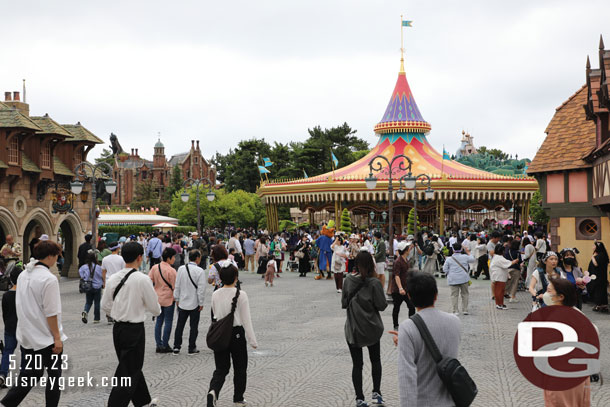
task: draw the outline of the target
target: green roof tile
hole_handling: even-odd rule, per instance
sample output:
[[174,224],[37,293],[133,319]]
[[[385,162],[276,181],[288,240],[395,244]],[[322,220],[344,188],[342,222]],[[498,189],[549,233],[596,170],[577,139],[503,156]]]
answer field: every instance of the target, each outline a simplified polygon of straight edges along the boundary
[[24,128],[39,131],[43,130],[31,120],[27,117],[23,115],[15,109],[7,108],[9,109],[0,109],[0,128]]
[[54,173],[58,175],[64,175],[73,177],[75,175],[57,156],[54,156]]
[[26,154],[22,152],[22,169],[25,171],[32,172],[36,172],[40,173],[42,171],[36,165]]
[[79,122],[75,125],[71,125],[65,124],[61,126],[71,134],[73,138],[67,141],[88,141],[97,144],[103,144],[104,142],[84,127]]
[[47,113],[46,115],[41,117],[31,116],[30,117],[31,120],[43,130],[37,133],[41,134],[47,134],[58,135],[63,136],[70,139],[72,136],[68,131],[52,119],[51,119]]

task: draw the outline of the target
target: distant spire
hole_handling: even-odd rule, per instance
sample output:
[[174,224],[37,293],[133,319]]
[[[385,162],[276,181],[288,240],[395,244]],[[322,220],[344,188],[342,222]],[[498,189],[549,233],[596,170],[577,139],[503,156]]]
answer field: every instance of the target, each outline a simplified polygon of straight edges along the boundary
[[590,60],[589,56],[587,55],[586,69],[589,70],[590,70],[591,67]]
[[600,36],[600,41],[599,48],[600,50],[604,50],[605,48],[603,40],[603,37],[601,33]]
[[23,79],[23,103],[27,103],[26,100],[26,79]]

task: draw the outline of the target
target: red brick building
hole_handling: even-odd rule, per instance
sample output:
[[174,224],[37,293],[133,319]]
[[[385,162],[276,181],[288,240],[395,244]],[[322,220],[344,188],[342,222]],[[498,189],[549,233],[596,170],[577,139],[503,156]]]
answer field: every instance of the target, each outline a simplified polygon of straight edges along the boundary
[[119,155],[114,166],[114,178],[117,183],[117,193],[113,195],[112,202],[116,205],[128,205],[134,200],[137,183],[154,179],[161,192],[169,186],[172,169],[176,166],[180,166],[182,179],[208,177],[214,184],[216,180],[216,171],[202,155],[198,140],[191,140],[191,149],[184,153],[173,155],[168,161],[166,158],[164,145],[159,139],[154,146],[153,159],[152,161],[140,157],[138,149],[131,149],[130,153]]

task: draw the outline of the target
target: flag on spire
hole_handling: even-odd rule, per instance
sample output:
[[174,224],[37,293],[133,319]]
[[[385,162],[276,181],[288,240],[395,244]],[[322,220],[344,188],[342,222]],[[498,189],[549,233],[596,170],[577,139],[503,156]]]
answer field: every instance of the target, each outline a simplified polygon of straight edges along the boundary
[[308,175],[304,169],[303,170],[304,178],[308,178]]
[[265,167],[269,167],[273,165],[273,164],[270,159],[271,158],[263,158],[264,165]]
[[402,26],[405,27],[412,27],[412,25],[413,21],[407,20],[403,20],[402,22]]
[[450,160],[450,156],[448,152],[446,151],[444,147],[443,148],[443,160]]
[[338,165],[338,160],[332,151],[331,150],[331,155],[332,161],[334,165],[335,169]]
[[258,167],[260,174],[266,174],[271,172],[268,170],[263,166],[260,166],[260,164]]

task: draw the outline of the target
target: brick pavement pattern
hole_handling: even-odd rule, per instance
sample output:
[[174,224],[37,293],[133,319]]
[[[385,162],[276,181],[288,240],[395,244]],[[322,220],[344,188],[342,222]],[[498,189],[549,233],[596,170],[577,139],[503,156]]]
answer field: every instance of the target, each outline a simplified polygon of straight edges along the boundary
[[[243,288],[249,295],[254,326],[259,344],[258,350],[249,349],[248,385],[245,396],[251,406],[298,407],[311,405],[344,407],[356,405],[351,380],[351,361],[343,332],[346,312],[340,308],[340,294],[336,293],[333,281],[314,281],[312,273],[306,278],[298,278],[296,274],[284,272],[272,288],[265,288],[260,276],[242,273]],[[528,383],[518,370],[512,354],[512,344],[517,325],[527,314],[530,308],[529,294],[519,292],[519,304],[508,304],[509,310],[497,311],[490,300],[489,282],[478,280],[470,288],[470,316],[459,316],[463,323],[459,358],[478,385],[479,393],[473,406],[543,406],[543,391]],[[189,356],[183,351],[179,356],[155,354],[154,323],[149,319],[146,323],[147,344],[144,371],[152,396],[160,398],[161,406],[204,406],[206,393],[214,367],[213,354],[205,345],[205,334],[210,321],[210,290],[200,323],[199,355]],[[69,368],[62,376],[87,376],[87,371],[100,383],[101,376],[112,376],[117,363],[112,343],[112,328],[104,322],[92,325],[92,309],[89,324],[83,324],[80,319],[85,296],[79,294],[77,280],[63,280],[61,284],[64,329],[69,338],[64,344],[65,353],[69,356]],[[381,390],[389,406],[398,406],[397,353],[389,335],[384,335],[381,344],[383,375]],[[105,406],[110,388],[67,388],[62,394],[60,406]],[[610,372],[610,360],[607,339],[610,334],[610,316],[595,314],[586,303],[583,311],[599,327],[602,346],[602,372]],[[592,385],[592,406],[610,406],[610,391],[597,383]],[[439,279],[439,299],[436,306],[445,311],[450,311],[450,294],[445,279]],[[232,406],[232,371],[228,376],[218,403],[219,407]],[[34,388],[22,406],[44,406],[44,389]],[[365,396],[370,397],[372,386],[368,358],[365,354],[364,383]],[[382,315],[387,331],[392,328],[391,303]],[[401,311],[401,321],[408,316],[406,304]]]

